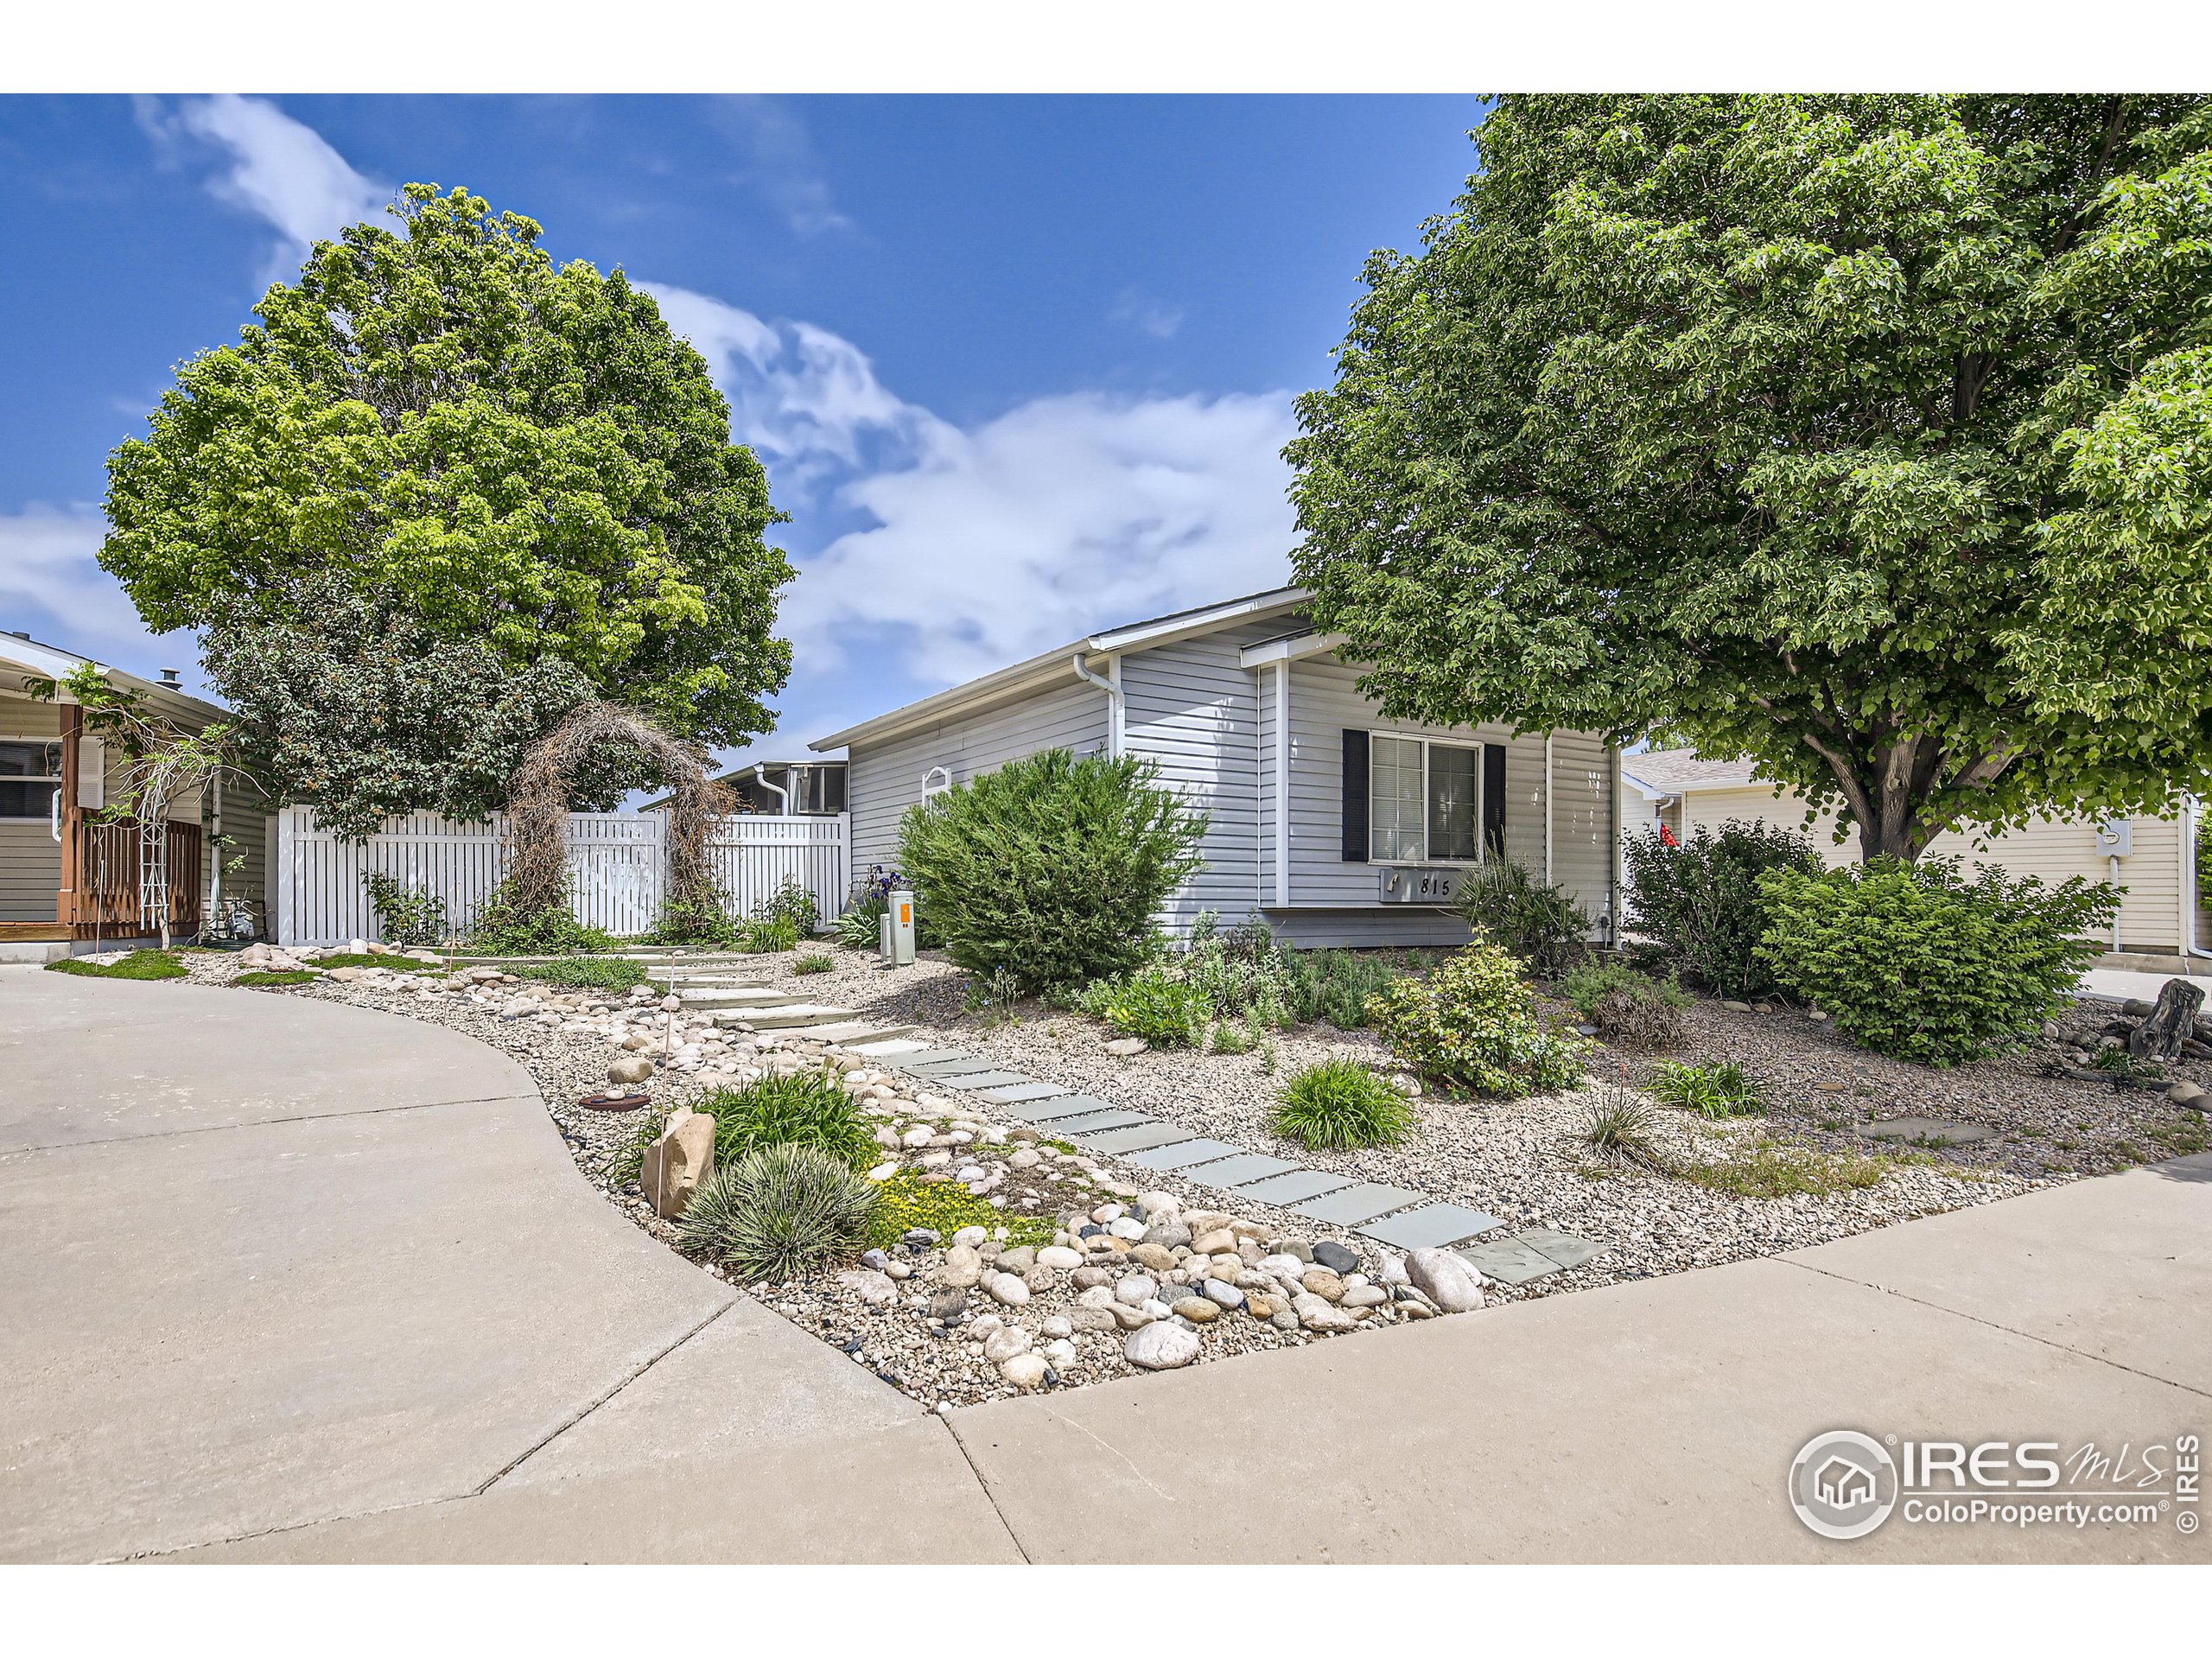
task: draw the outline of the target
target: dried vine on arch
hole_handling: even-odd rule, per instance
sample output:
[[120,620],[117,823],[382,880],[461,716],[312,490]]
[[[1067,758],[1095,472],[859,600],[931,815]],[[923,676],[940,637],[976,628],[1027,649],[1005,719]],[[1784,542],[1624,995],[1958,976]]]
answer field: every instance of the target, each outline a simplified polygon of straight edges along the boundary
[[667,901],[703,911],[721,909],[724,900],[712,871],[707,844],[712,822],[735,810],[734,793],[709,772],[705,751],[671,734],[645,714],[598,700],[580,704],[531,747],[512,779],[507,823],[509,895],[516,913],[528,918],[567,907],[568,892],[565,826],[575,775],[592,752],[613,744],[634,748],[652,760],[671,791],[667,809]]

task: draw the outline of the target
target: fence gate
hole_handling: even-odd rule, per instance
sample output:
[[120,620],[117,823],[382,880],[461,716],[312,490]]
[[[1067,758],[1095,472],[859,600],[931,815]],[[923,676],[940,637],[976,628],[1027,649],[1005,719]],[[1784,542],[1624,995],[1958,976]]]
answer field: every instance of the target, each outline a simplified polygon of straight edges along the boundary
[[[504,874],[503,823],[460,823],[423,813],[391,820],[366,842],[346,842],[318,824],[312,809],[295,806],[280,812],[270,908],[277,942],[288,944],[328,944],[378,937],[378,923],[362,880],[370,871],[385,874],[444,900],[449,929],[465,935]],[[810,889],[825,920],[843,909],[850,882],[849,816],[789,818],[741,815],[716,822],[708,841],[713,868],[736,915],[750,914],[788,879]],[[660,814],[569,814],[566,836],[577,918],[619,937],[635,937],[651,928],[661,906],[665,871],[665,818]]]

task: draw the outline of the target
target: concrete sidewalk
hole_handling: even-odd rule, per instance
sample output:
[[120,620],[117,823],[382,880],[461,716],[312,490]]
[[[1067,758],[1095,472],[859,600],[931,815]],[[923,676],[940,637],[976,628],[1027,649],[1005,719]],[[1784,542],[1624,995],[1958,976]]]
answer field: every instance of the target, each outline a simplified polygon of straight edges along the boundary
[[[2212,1154],[1919,1222],[1795,1254],[931,1418],[833,1351],[653,1244],[580,1181],[522,1074],[480,1044],[397,1018],[242,992],[0,974],[0,1056],[32,1080],[0,1152],[0,1237],[11,1264],[0,1332],[0,1554],[22,1560],[143,1554],[251,1560],[2196,1560],[2212,1554],[2171,1527],[2027,1531],[1888,1526],[1859,1543],[1826,1543],[1797,1522],[1783,1487],[1797,1447],[1833,1427],[1904,1437],[2158,1443],[2212,1426]],[[245,1055],[264,1080],[299,1074],[299,1089],[233,1082]]]

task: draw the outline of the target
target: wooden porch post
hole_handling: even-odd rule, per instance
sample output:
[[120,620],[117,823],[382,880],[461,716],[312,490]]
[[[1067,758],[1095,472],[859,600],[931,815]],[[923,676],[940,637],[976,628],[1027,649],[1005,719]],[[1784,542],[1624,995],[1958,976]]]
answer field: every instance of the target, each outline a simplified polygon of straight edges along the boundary
[[73,702],[60,704],[61,779],[60,791],[60,858],[56,914],[56,923],[73,928],[79,920],[79,889],[83,880],[80,790],[80,750],[84,723],[82,705]]

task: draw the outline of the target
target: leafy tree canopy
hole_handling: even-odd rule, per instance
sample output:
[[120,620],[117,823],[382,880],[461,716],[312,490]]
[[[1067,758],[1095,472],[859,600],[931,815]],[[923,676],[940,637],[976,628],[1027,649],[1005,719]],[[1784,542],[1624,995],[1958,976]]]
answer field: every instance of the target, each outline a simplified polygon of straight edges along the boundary
[[1296,559],[1321,626],[1345,632],[1370,690],[1395,716],[1598,729],[1622,740],[1657,724],[1845,810],[1867,853],[1915,857],[1949,824],[2017,823],[2037,810],[2152,808],[2212,777],[2212,702],[2202,665],[2212,613],[2200,600],[2212,555],[2212,119],[2197,97],[1589,97],[1506,98],[1475,134],[1481,168],[1415,256],[1376,255],[1332,387],[1302,399],[1294,492],[1306,538]]
[[[412,184],[394,208],[399,231],[358,226],[315,247],[296,284],[271,287],[238,343],[191,359],[150,418],[151,432],[111,455],[103,566],[121,579],[151,628],[216,631],[225,648],[256,654],[257,630],[326,632],[317,614],[333,585],[389,602],[411,637],[470,651],[469,664],[518,677],[526,702],[564,670],[596,694],[651,710],[686,739],[734,744],[773,722],[762,701],[787,678],[790,647],[772,635],[778,592],[793,573],[764,534],[778,520],[757,459],[728,439],[728,410],[696,351],[671,336],[651,296],[580,260],[558,268],[537,245],[540,226],[462,192]],[[355,763],[334,750],[294,769],[296,777]],[[210,672],[232,695],[244,683],[217,653]]]

